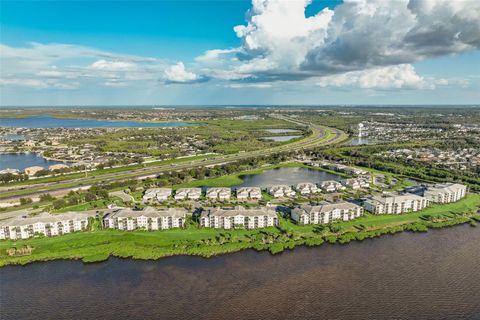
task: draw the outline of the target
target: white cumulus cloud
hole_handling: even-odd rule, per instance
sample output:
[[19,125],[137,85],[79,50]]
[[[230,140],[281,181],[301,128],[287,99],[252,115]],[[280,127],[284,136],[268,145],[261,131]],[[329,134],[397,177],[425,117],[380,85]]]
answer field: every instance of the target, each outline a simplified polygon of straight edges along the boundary
[[322,87],[358,87],[366,89],[378,89],[382,90],[395,89],[434,89],[436,85],[446,85],[449,83],[444,79],[435,79],[423,77],[417,74],[413,66],[409,64],[403,64],[397,66],[379,67],[368,70],[347,72],[343,74],[323,77],[316,84]]
[[[311,4],[311,0],[290,1],[286,0],[253,0],[245,25],[236,26],[234,30],[241,41],[241,47],[225,50],[219,49],[205,53],[197,62],[209,61],[204,72],[213,76],[220,75],[224,79],[251,79],[255,81],[295,80],[345,74],[354,71],[372,70],[371,74],[375,74],[381,67],[398,66],[406,76],[406,65],[436,56],[449,55],[480,48],[480,0],[397,0],[393,1],[377,0],[345,0],[333,9],[326,8],[311,16],[305,16],[305,8]],[[392,79],[390,86],[394,87],[401,83],[404,88],[415,79]],[[368,85],[366,80],[357,83]]]
[[192,72],[187,71],[185,68],[184,64],[182,62],[178,62],[178,63],[171,66],[165,70],[165,77],[166,81],[176,83],[184,83],[193,82],[197,80],[199,80],[199,76]]
[[135,70],[136,68],[136,64],[126,61],[111,61],[103,59],[102,59],[95,61],[91,66],[91,68],[100,70],[119,71],[128,71]]

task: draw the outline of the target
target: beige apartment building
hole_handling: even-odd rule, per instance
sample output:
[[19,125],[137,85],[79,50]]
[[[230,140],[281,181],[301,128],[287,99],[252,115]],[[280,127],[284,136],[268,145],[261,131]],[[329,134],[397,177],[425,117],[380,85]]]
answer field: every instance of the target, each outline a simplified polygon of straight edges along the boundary
[[308,224],[326,224],[338,221],[348,221],[359,217],[363,215],[363,208],[355,204],[348,202],[339,202],[335,203],[325,203],[318,205],[305,205],[295,208],[291,211],[291,218],[299,224],[303,225]]
[[203,227],[225,229],[231,229],[237,227],[251,229],[270,227],[278,225],[278,217],[275,211],[266,207],[250,209],[247,209],[241,206],[238,206],[233,208],[210,208],[203,211],[200,217],[200,225]]

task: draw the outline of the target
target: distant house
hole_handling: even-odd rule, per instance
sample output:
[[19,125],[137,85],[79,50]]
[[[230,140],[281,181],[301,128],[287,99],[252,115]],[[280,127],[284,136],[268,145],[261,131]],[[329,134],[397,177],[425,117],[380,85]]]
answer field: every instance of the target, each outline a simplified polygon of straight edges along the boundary
[[264,207],[262,208],[246,209],[240,206],[233,208],[212,208],[204,210],[200,217],[200,226],[210,228],[231,229],[237,227],[249,229],[262,228],[274,226],[278,225],[278,217],[275,211]]
[[344,165],[343,164],[331,163],[326,162],[322,164],[322,167],[328,168],[328,169],[337,171],[342,172],[353,175],[363,175],[368,173],[368,171],[361,169]]
[[117,210],[105,216],[104,223],[105,228],[124,230],[128,230],[128,231],[140,229],[149,230],[161,230],[173,228],[179,228],[184,227],[187,214],[186,210],[182,208],[173,208],[157,209],[150,207],[148,207],[142,210],[137,210],[126,208]]
[[362,178],[353,178],[351,179],[346,179],[341,181],[341,184],[348,188],[354,189],[364,188],[368,188],[370,185],[368,179]]
[[368,171],[361,169],[353,167],[352,167],[347,166],[343,168],[343,172],[344,172],[348,174],[360,175],[364,175],[368,173]]
[[262,198],[261,189],[258,187],[244,187],[237,189],[236,194],[237,199],[240,200],[247,200],[249,199],[254,200],[258,200]]
[[452,184],[438,185],[429,187],[424,191],[423,195],[427,200],[431,202],[442,203],[446,203],[455,202],[465,197],[467,192],[467,185],[458,184],[450,183]]
[[88,218],[96,216],[94,213],[74,212],[67,212],[67,213],[52,215],[47,213],[43,213],[37,216],[28,217],[18,217],[0,221],[0,239],[25,239],[30,238],[36,235],[55,236],[73,232],[86,230],[89,222]]
[[17,169],[13,169],[8,168],[1,170],[0,169],[0,174],[10,174],[17,175],[21,172]]
[[202,192],[201,188],[181,188],[177,190],[176,189],[175,197],[174,195],[175,200],[184,200],[188,199],[192,200],[196,200],[200,199]]
[[291,197],[295,196],[295,191],[293,191],[291,187],[287,185],[275,185],[268,188],[268,193],[274,197],[276,198],[287,197]]
[[146,202],[158,201],[159,202],[166,201],[172,194],[172,189],[168,188],[152,188],[146,190],[144,195],[143,197],[143,201]]
[[24,169],[25,174],[29,175],[27,176],[32,176],[36,174],[38,172],[44,170],[44,168],[39,166],[33,166]]
[[429,201],[425,198],[417,195],[411,194],[406,194],[404,195],[396,195],[378,196],[374,196],[364,202],[364,206],[366,210],[375,214],[400,214],[408,212],[412,212],[421,210],[427,207]]
[[340,190],[344,190],[347,188],[340,183],[340,182],[333,180],[326,180],[328,181],[323,181],[320,183],[320,187],[323,191],[328,192],[334,192]]
[[51,171],[58,170],[62,169],[69,168],[69,166],[64,164],[57,164],[49,166],[49,170]]
[[206,198],[210,199],[211,200],[228,201],[230,199],[231,195],[231,188],[222,187],[220,188],[211,188],[207,189],[206,194]]
[[295,190],[301,194],[302,195],[306,195],[318,193],[320,191],[315,183],[304,182],[296,185]]
[[340,202],[336,203],[325,203],[313,206],[311,205],[303,205],[292,210],[291,215],[292,219],[298,223],[303,225],[308,224],[327,224],[336,221],[348,221],[359,217],[363,215],[363,208],[350,202]]

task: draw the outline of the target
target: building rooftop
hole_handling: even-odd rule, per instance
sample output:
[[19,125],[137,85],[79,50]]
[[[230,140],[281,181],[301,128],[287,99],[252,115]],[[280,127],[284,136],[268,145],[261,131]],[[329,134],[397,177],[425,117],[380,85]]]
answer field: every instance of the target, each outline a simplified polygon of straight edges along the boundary
[[408,193],[410,194],[398,195],[377,196],[374,196],[367,200],[367,202],[375,202],[384,204],[391,203],[395,203],[404,201],[409,200],[422,200],[426,198],[413,194]]
[[202,217],[211,215],[214,216],[223,216],[227,217],[242,216],[266,216],[275,217],[277,216],[275,211],[264,207],[260,208],[247,209],[241,206],[237,206],[232,208],[210,208],[203,211],[201,215]]
[[177,218],[183,217],[187,214],[187,210],[180,208],[164,208],[158,209],[151,207],[147,207],[141,210],[137,210],[129,208],[123,208],[115,211],[108,215],[107,218],[135,218],[143,216],[151,218],[164,217],[179,217]]
[[44,212],[40,214],[35,216],[16,217],[0,221],[0,227],[13,226],[18,226],[29,225],[37,223],[52,223],[64,221],[69,220],[81,220],[85,219],[89,217],[93,217],[97,214],[93,212],[68,212],[54,215]]
[[456,192],[460,189],[466,188],[466,186],[461,184],[451,183],[452,184],[437,185],[429,187],[428,187],[426,191],[446,192]]
[[303,205],[299,208],[298,209],[302,210],[309,214],[311,213],[318,212],[318,213],[329,212],[336,209],[344,210],[348,210],[352,209],[359,208],[359,206],[349,202],[338,202],[336,203],[325,203],[317,205]]

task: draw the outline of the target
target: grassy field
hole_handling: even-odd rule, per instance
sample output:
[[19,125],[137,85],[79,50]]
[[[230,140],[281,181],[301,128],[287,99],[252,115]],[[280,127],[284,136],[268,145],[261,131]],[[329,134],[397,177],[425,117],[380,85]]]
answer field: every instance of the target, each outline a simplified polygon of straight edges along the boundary
[[[420,212],[397,215],[368,215],[352,221],[336,223],[330,226],[300,226],[284,218],[280,218],[280,226],[257,230],[220,230],[200,228],[193,222],[189,222],[187,228],[163,231],[137,231],[131,232],[98,229],[90,231],[49,238],[43,237],[17,241],[0,241],[0,266],[12,264],[25,264],[37,261],[45,261],[57,259],[80,259],[85,262],[103,261],[110,256],[139,259],[158,259],[162,257],[176,255],[197,255],[206,257],[251,248],[258,250],[269,250],[272,254],[301,245],[319,245],[326,241],[343,243],[405,230],[420,231],[463,223],[475,224],[474,218],[480,220],[476,212],[480,207],[480,194],[474,194],[456,203],[444,205],[436,205]],[[21,256],[7,256],[6,251],[11,248],[21,248],[29,245],[33,250],[31,255]]]

